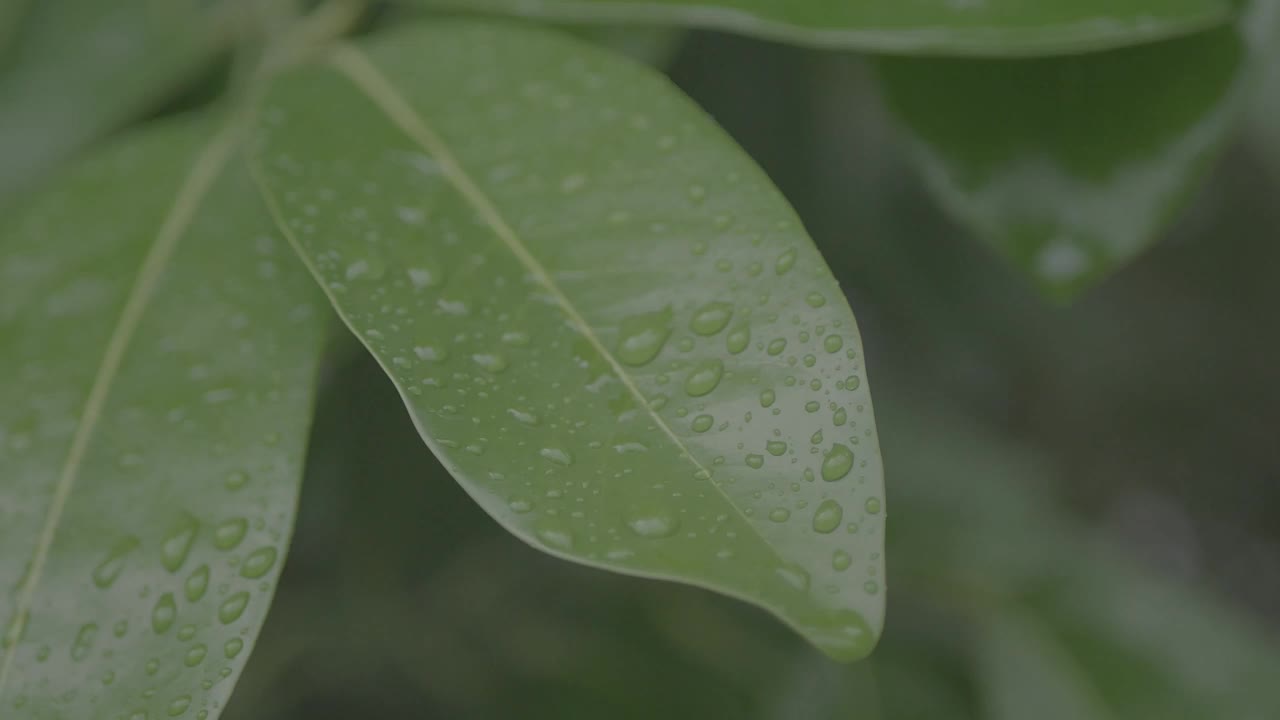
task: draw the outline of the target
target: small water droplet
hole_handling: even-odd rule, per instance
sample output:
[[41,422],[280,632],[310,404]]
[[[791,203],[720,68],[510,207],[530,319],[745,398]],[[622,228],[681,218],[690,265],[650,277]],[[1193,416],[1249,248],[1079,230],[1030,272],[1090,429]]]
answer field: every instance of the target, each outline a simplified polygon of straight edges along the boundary
[[737,354],[743,352],[748,346],[750,342],[750,328],[746,325],[741,325],[731,330],[726,337],[726,349],[732,354]]
[[118,620],[113,626],[113,635],[118,638],[122,638],[127,634],[128,628],[128,620]]
[[186,641],[191,639],[195,636],[197,629],[194,624],[186,624],[179,628],[179,630],[176,637],[181,641]]
[[714,423],[714,418],[710,415],[705,414],[695,417],[691,424],[691,428],[696,432],[700,433],[705,432],[711,428]]
[[422,360],[430,362],[443,362],[448,359],[448,354],[447,350],[427,345],[420,345],[413,348],[415,355]]
[[514,408],[508,408],[507,413],[516,420],[526,425],[535,426],[539,424],[539,418],[532,413],[527,412]]
[[153,631],[157,634],[164,634],[171,628],[176,618],[176,603],[172,593],[164,593],[157,601],[153,607],[151,615],[151,624]]
[[575,543],[574,535],[570,527],[552,518],[541,518],[535,529],[535,534],[543,543],[552,548],[567,551],[572,549]]
[[680,524],[679,519],[665,508],[646,507],[633,509],[627,516],[626,521],[629,528],[636,534],[644,538],[655,539],[669,537],[675,534],[679,530]]
[[184,512],[181,517],[172,525],[161,545],[161,564],[170,572],[176,572],[185,561],[194,542],[198,529],[198,523],[195,518]]
[[572,454],[564,449],[548,447],[549,448],[542,448],[539,452],[540,456],[556,464],[563,466],[567,466],[572,465],[574,460]]
[[878,514],[881,509],[881,501],[875,497],[870,497],[865,502],[864,506],[867,513],[873,515]]
[[780,578],[784,580],[787,584],[799,591],[807,592],[810,585],[810,577],[808,573],[800,567],[793,565],[779,567],[776,572]]
[[771,389],[766,389],[760,393],[760,405],[765,408],[772,406],[776,399],[775,391]]
[[210,571],[208,565],[202,564],[188,576],[184,583],[184,594],[189,602],[196,602],[202,599],[208,588],[210,577]]
[[98,626],[94,623],[88,623],[81,626],[75,638],[71,648],[71,656],[74,661],[79,662],[87,658],[92,649],[98,633]]
[[238,470],[228,473],[224,480],[224,485],[228,491],[235,491],[240,489],[247,485],[250,479],[249,475],[243,471]]
[[214,546],[221,550],[229,550],[235,548],[245,537],[248,526],[247,520],[240,517],[225,521],[216,527],[214,533]]
[[790,519],[791,512],[787,509],[782,507],[778,507],[771,510],[768,515],[769,520],[776,523],[783,523]]
[[877,594],[879,590],[879,586],[876,580],[867,580],[863,586],[865,592],[872,595]]
[[746,464],[753,469],[758,469],[762,467],[764,463],[764,459],[762,455],[758,454],[748,454],[745,459]]
[[616,353],[620,361],[630,366],[642,366],[654,359],[661,350],[671,332],[672,310],[668,307],[660,311],[629,317],[620,323]]
[[153,659],[148,660],[144,667],[145,673],[149,676],[153,676],[157,674],[160,668],[160,664],[158,660],[153,658]]
[[851,556],[845,550],[834,550],[832,557],[832,568],[837,571],[843,571],[847,569],[851,566],[852,560]]
[[836,442],[824,457],[821,467],[821,475],[825,481],[832,482],[842,479],[851,471],[854,461],[853,452],[846,446]]
[[817,401],[809,401],[805,404],[804,409],[809,413],[814,413],[818,412],[821,408],[821,404]]
[[95,586],[102,589],[110,588],[120,575],[124,568],[126,559],[139,545],[138,539],[134,537],[126,537],[115,544],[109,551],[107,555],[92,572],[91,577]]
[[813,367],[816,363],[816,357],[811,354],[806,354],[803,358],[803,364],[807,367]]
[[845,379],[844,384],[845,390],[852,391],[857,389],[860,385],[860,378],[854,375],[850,375]]
[[842,407],[836,410],[833,414],[833,424],[837,426],[843,426],[847,421],[847,414],[845,409]]
[[780,456],[786,453],[788,446],[785,441],[777,440],[771,440],[766,442],[766,449],[772,456]]
[[277,550],[271,546],[265,546],[253,551],[245,558],[240,571],[241,576],[250,579],[256,579],[261,577],[271,570],[277,560]]
[[472,360],[483,369],[489,372],[496,374],[505,371],[508,367],[508,361],[502,354],[494,353],[478,353],[472,355]]
[[726,302],[711,302],[704,305],[695,312],[690,321],[690,329],[697,334],[705,336],[715,335],[725,328],[733,315],[733,306]]
[[203,644],[197,644],[188,649],[184,657],[184,664],[188,667],[195,667],[202,663],[207,654],[207,647]]
[[185,713],[189,708],[191,704],[191,697],[187,695],[183,695],[176,698],[168,704],[167,712],[170,717],[177,717]]
[[356,259],[347,265],[344,273],[346,280],[377,280],[383,277],[386,270],[386,266],[382,259],[376,256],[370,256]]
[[776,338],[769,342],[766,348],[767,353],[771,356],[776,356],[781,354],[785,350],[787,343],[786,338]]
[[819,504],[813,517],[813,529],[817,532],[825,534],[833,532],[839,525],[843,516],[843,507],[833,499],[828,499]]
[[523,514],[532,511],[534,506],[533,502],[527,498],[521,497],[516,497],[508,500],[508,507],[514,512],[518,514]]
[[796,259],[796,251],[793,249],[789,249],[780,254],[775,262],[775,273],[780,276],[791,270],[795,263]]
[[702,361],[695,365],[686,379],[684,390],[690,397],[698,397],[706,395],[713,391],[718,385],[722,377],[724,368],[722,360],[716,359]]
[[811,444],[816,445],[820,445],[823,441],[823,435],[822,430],[818,430],[811,436],[810,440]]
[[240,653],[244,646],[242,638],[230,638],[224,645],[224,656],[228,659],[234,659]]
[[218,618],[221,623],[225,624],[229,624],[239,619],[248,605],[249,599],[249,593],[245,590],[232,595],[222,602],[218,610]]
[[822,294],[815,292],[810,292],[805,299],[807,304],[815,309],[823,306],[826,304],[826,299]]
[[834,353],[839,351],[843,346],[843,338],[839,335],[833,334],[827,336],[824,340],[824,349],[829,353]]
[[587,182],[587,177],[584,173],[578,172],[567,175],[561,180],[560,187],[562,192],[569,194],[576,192],[584,187]]

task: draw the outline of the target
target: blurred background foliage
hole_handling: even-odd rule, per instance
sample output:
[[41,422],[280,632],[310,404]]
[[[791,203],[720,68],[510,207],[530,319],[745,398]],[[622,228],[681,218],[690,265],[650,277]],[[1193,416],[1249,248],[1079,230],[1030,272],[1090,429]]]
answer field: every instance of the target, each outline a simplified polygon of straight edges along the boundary
[[[1280,203],[1280,70],[1272,61],[1251,97],[1247,121],[1160,242],[1066,306],[1047,303],[1024,276],[940,210],[910,158],[910,145],[877,91],[876,69],[866,56],[807,50],[709,32],[673,34],[610,29],[583,32],[661,65],[766,168],[799,212],[847,292],[862,329],[881,430],[889,496],[889,615],[885,638],[871,660],[846,667],[832,663],[761,611],[698,589],[607,574],[554,560],[508,536],[469,500],[423,445],[389,383],[369,358],[346,347],[326,373],[294,543],[271,616],[226,717],[238,720],[349,718],[730,718],[1270,720],[1280,716],[1280,326]],[[98,134],[211,98],[233,72],[191,70],[218,42],[178,45],[165,82],[133,90],[101,118],[80,118],[64,140],[16,101],[15,50],[0,57],[0,147],[33,148],[49,166]],[[6,158],[0,187],[41,178],[34,166]],[[74,102],[75,83],[62,86],[62,107]]]

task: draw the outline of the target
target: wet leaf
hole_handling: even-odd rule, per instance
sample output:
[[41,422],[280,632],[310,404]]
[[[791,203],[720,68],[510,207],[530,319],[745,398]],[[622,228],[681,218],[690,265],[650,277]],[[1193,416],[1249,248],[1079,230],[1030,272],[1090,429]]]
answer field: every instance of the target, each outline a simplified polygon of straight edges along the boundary
[[267,610],[291,529],[324,322],[309,279],[284,241],[276,237],[241,163],[232,164],[243,131],[214,130],[204,122],[185,121],[148,129],[92,156],[0,223],[0,346],[5,347],[0,389],[0,624],[0,715],[6,718],[166,717],[205,710],[216,717],[247,657]]
[[709,119],[654,72],[556,33],[468,22],[446,22],[389,34],[361,50],[349,46],[277,83],[266,103],[256,171],[281,224],[343,317],[393,378],[425,440],[474,499],[511,532],[553,555],[621,572],[704,585],[767,607],[838,659],[868,654],[882,625],[884,589],[882,538],[885,512],[879,451],[857,329],[842,293],[789,207],[760,171]]
[[595,0],[415,0],[419,4],[432,7],[511,14],[537,18],[585,23],[629,23],[685,26],[729,31],[803,45],[910,54],[951,54],[997,56],[1018,56],[1080,52],[1125,46],[1185,34],[1226,22],[1234,9],[1230,0],[1011,0],[847,0],[840,2],[813,0]]
[[20,1],[11,8],[12,37],[5,42],[5,10],[0,9],[0,158],[0,204],[5,195],[42,177],[52,165],[67,159],[90,141],[144,112],[205,66],[227,42],[234,0],[183,0],[160,2],[149,0],[25,0],[30,5],[23,13]]
[[1242,97],[1250,85],[1249,46],[1240,30],[1225,27],[1220,30],[1142,47],[1082,56],[1021,61],[891,59],[878,64],[885,96],[906,130],[924,176],[941,203],[961,222],[1031,277],[1048,296],[1064,300],[1092,285],[1155,241],[1186,204],[1233,130]]

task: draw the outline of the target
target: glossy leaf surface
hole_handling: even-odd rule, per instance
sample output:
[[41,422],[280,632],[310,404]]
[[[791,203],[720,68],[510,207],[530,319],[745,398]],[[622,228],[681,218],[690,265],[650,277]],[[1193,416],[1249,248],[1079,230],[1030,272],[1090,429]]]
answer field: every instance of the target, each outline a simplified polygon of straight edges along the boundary
[[419,4],[470,11],[498,12],[545,19],[584,22],[667,24],[729,31],[803,45],[911,54],[949,54],[1007,56],[1071,53],[1130,45],[1204,29],[1228,20],[1233,6],[1229,0],[986,0],[975,2],[947,0],[723,0],[696,2],[689,0],[416,0]]
[[181,82],[191,78],[224,45],[235,0],[155,2],[151,0],[38,0],[21,13],[18,2],[11,11],[12,32],[8,46],[0,27],[0,158],[0,204],[6,194],[37,180],[54,164],[65,159],[92,140],[159,102]]
[[1248,84],[1248,44],[1238,30],[1228,28],[1159,44],[1086,56],[1020,61],[891,59],[878,64],[887,103],[904,124],[924,176],[941,203],[961,222],[1029,275],[1050,297],[1065,299],[1093,284],[1153,242],[1187,201],[1230,134],[1242,91]]
[[507,529],[551,554],[613,570],[704,585],[767,607],[838,659],[857,659],[870,651],[882,623],[884,502],[880,460],[857,328],[839,287],[793,213],[760,170],[704,115],[656,73],[572,39],[548,32],[469,22],[446,22],[388,35],[363,50],[347,48],[278,82],[267,98],[257,172],[281,223],[344,318],[396,382],[424,438],[468,492]]
[[304,268],[277,237],[242,165],[233,165],[239,136],[186,121],[148,129],[93,156],[0,224],[0,346],[5,347],[0,387],[0,573],[0,717],[15,719],[216,716],[246,660],[265,615],[291,531],[324,318]]

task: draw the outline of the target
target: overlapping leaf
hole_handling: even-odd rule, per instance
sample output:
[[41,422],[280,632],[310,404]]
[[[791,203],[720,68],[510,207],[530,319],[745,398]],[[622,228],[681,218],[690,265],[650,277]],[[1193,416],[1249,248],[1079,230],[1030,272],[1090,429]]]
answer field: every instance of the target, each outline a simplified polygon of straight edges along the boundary
[[869,652],[881,627],[884,591],[882,540],[885,513],[879,453],[857,328],[841,292],[793,213],[757,167],[696,108],[653,72],[554,33],[469,22],[445,22],[382,37],[363,50],[348,47],[279,81],[267,98],[257,172],[282,225],[346,321],[394,379],[426,441],[485,510],[520,537],[557,556],[624,572],[701,584],[766,606],[837,658],[854,659]]
[[272,227],[242,166],[230,171],[241,133],[186,120],[148,130],[103,150],[0,223],[0,423],[0,717],[17,719],[216,716],[251,649],[266,612],[291,531],[324,318],[307,274]]
[[704,3],[691,0],[412,0],[425,6],[511,14],[562,21],[661,24],[717,29],[807,45],[912,54],[950,54],[1004,56],[1071,53],[1131,45],[1203,29],[1225,22],[1233,12],[1231,0],[983,0],[979,2],[948,0],[712,0]]

